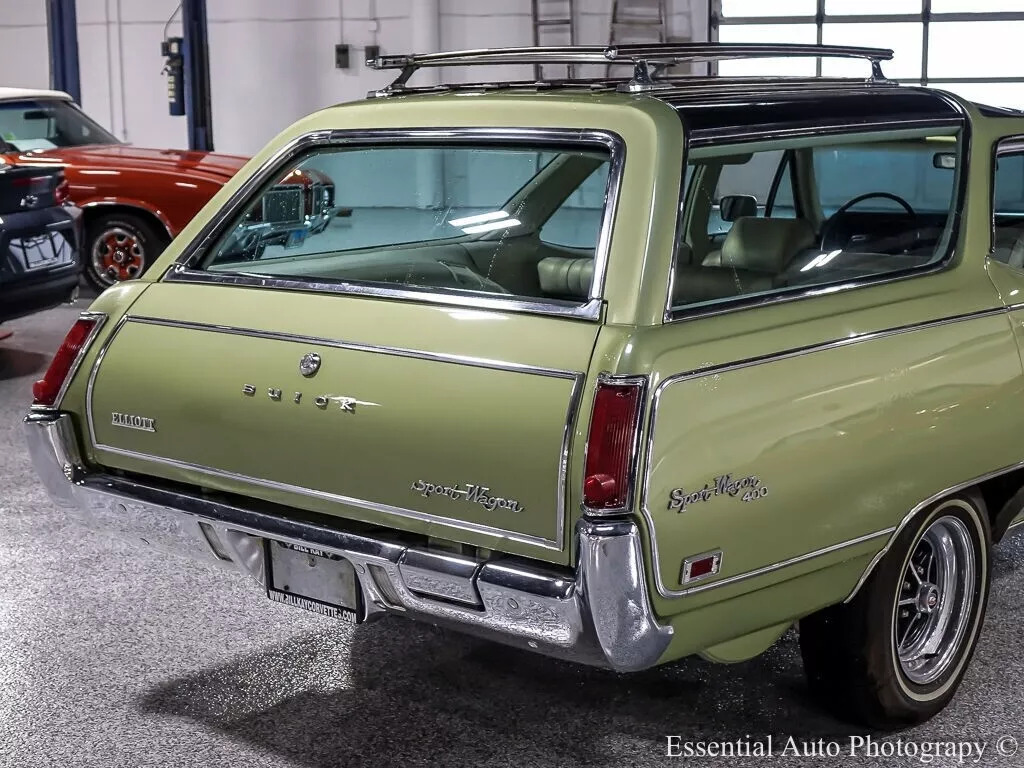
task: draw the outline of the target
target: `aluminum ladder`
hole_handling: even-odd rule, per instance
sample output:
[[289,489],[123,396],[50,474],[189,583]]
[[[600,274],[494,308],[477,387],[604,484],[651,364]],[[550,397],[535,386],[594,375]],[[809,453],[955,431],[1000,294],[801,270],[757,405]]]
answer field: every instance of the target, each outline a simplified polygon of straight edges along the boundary
[[[667,13],[665,0],[613,0],[610,23],[609,44],[610,48],[619,44],[644,44],[669,42]],[[607,74],[612,74],[610,65]]]
[[[531,0],[533,32],[533,46],[572,46],[576,43],[575,26],[575,0]],[[535,78],[539,81],[544,81],[544,64],[536,63],[534,67]],[[574,65],[565,65],[565,79],[573,79],[575,74]]]

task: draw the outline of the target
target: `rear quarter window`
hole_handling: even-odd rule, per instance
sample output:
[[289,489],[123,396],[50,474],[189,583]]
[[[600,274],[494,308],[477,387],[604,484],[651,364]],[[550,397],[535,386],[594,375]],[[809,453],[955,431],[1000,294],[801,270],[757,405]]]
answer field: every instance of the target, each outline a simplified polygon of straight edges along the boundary
[[[762,142],[753,153],[746,144],[699,147],[689,157],[689,196],[707,194],[708,183],[720,168],[729,190],[759,198],[767,178],[775,181],[768,204],[730,221],[723,237],[715,209],[696,200],[683,201],[686,241],[678,259],[669,309],[683,313],[706,306],[749,303],[776,297],[804,295],[834,286],[838,289],[876,280],[926,270],[944,259],[950,252],[958,208],[962,158],[960,128],[946,128],[843,135]],[[786,158],[780,172],[771,177],[765,170],[778,166],[784,150]]]

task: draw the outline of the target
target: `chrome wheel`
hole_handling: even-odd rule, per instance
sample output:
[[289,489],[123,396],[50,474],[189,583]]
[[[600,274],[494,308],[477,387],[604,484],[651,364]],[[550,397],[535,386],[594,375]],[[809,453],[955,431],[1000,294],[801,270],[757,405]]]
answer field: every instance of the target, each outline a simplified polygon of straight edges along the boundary
[[146,262],[145,250],[138,235],[124,228],[115,226],[105,230],[97,236],[93,243],[91,257],[93,272],[103,283],[110,285],[139,276],[144,269]]
[[944,516],[932,522],[917,541],[906,564],[897,596],[893,626],[893,639],[903,674],[914,684],[927,685],[939,679],[956,658],[966,635],[972,613],[978,565],[972,538],[965,523],[956,517]]

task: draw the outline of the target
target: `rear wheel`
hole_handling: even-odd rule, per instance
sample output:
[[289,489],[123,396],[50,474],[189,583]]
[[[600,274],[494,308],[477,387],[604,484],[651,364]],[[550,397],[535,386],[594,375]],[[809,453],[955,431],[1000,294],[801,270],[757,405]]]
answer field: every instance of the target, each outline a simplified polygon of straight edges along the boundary
[[990,573],[990,529],[983,503],[973,495],[962,495],[936,503],[903,530],[860,592],[850,603],[831,607],[800,621],[800,643],[808,680],[813,693],[837,714],[875,727],[891,728],[922,722],[942,710],[951,700],[962,679],[977,642],[988,597]]
[[167,244],[167,239],[155,230],[147,220],[135,215],[115,212],[100,216],[91,221],[86,229],[86,266],[84,273],[87,281],[100,292],[112,284],[141,276]]

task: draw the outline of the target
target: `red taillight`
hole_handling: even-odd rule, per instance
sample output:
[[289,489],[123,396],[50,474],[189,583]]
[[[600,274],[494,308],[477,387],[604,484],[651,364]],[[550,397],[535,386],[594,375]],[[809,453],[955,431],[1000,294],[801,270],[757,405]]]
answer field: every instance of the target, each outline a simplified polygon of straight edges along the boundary
[[70,187],[66,179],[62,179],[54,191],[54,201],[56,205],[62,205],[68,202],[70,195]]
[[11,180],[11,185],[16,188],[21,188],[26,187],[30,189],[36,189],[47,185],[49,176],[21,176]]
[[583,494],[583,505],[594,510],[607,510],[625,507],[629,500],[632,481],[633,457],[636,445],[645,382],[641,378],[622,382],[608,381],[599,383],[595,397],[587,447]]
[[84,349],[100,321],[100,317],[84,317],[78,319],[71,328],[50,364],[43,378],[34,383],[33,390],[34,405],[51,407],[55,405],[61,390],[80,354]]

